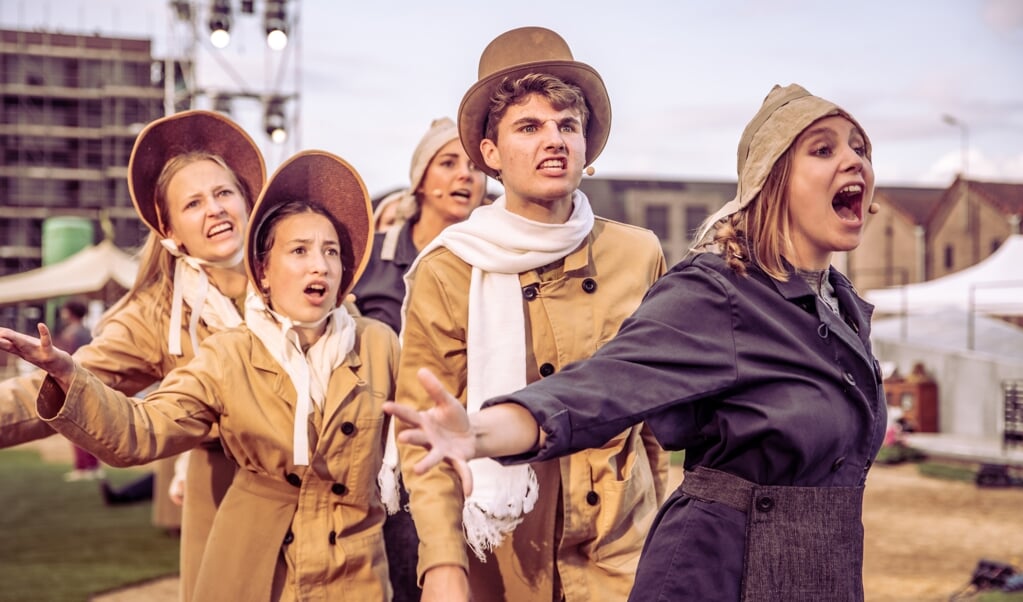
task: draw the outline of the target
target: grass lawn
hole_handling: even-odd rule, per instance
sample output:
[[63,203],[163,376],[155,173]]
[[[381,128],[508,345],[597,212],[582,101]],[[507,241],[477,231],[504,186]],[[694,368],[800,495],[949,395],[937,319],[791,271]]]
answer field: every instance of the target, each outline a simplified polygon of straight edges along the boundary
[[[70,469],[69,465],[43,462],[36,451],[0,449],[0,531],[4,545],[0,547],[0,600],[83,602],[96,593],[178,572],[178,539],[151,525],[151,502],[110,508],[104,505],[96,481],[66,483],[61,476]],[[144,473],[142,469],[106,469],[110,482],[118,486]]]

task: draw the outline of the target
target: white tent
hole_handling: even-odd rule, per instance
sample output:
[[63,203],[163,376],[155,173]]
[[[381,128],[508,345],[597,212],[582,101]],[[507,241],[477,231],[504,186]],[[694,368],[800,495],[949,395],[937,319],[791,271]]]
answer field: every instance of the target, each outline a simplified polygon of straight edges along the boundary
[[1023,316],[1023,235],[1016,234],[1009,237],[995,253],[976,265],[934,280],[897,287],[865,291],[864,298],[874,305],[878,313],[927,313],[947,309],[960,309],[972,313],[1002,316]]
[[55,297],[90,293],[102,290],[112,280],[127,290],[133,284],[138,268],[137,261],[130,255],[121,250],[107,239],[100,243],[86,248],[64,260],[44,267],[0,278],[0,304],[5,304],[46,299]]

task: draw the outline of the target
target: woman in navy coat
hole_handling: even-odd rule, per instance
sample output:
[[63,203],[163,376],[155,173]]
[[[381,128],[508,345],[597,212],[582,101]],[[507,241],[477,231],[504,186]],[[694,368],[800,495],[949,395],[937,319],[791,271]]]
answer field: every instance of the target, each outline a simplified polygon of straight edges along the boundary
[[638,310],[596,355],[512,394],[490,400],[481,412],[468,417],[425,370],[419,377],[439,404],[426,413],[391,404],[386,409],[420,428],[405,431],[401,439],[431,447],[431,453],[415,470],[447,458],[460,471],[465,489],[472,487],[466,460],[488,455],[509,462],[537,461],[598,446],[629,425],[646,420],[665,449],[686,449],[684,482],[664,503],[647,539],[631,600],[862,600],[862,493],[866,475],[883,439],[886,419],[881,374],[868,340],[872,306],[860,299],[847,279],[829,264],[833,253],[853,250],[860,242],[865,212],[876,212],[870,142],[862,127],[844,110],[796,85],[774,88],[744,132],[738,149],[738,194],[702,226],[692,252],[652,287]]

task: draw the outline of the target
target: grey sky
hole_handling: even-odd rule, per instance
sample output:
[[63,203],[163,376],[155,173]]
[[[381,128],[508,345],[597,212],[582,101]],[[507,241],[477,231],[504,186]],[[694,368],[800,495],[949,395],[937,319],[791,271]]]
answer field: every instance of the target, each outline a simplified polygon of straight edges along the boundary
[[[980,179],[1023,182],[1023,2],[1016,0],[864,0],[848,3],[790,0],[579,1],[457,2],[298,0],[299,29],[287,50],[274,56],[263,50],[260,17],[236,18],[232,44],[224,51],[213,50],[203,34],[197,54],[203,87],[238,87],[237,74],[249,89],[300,91],[300,134],[281,147],[264,144],[271,169],[298,148],[323,148],[347,158],[362,174],[372,194],[406,183],[411,152],[433,117],[454,115],[462,95],[475,80],[480,51],[499,33],[517,26],[542,25],[565,36],[576,58],[598,69],[612,98],[613,124],[608,147],[594,165],[601,176],[734,180],[735,148],[741,131],[773,84],[796,82],[846,108],[864,125],[874,144],[878,183],[947,185],[962,166],[960,129],[942,122],[942,114],[951,114],[968,126],[969,174]],[[170,26],[167,0],[1,0],[0,26],[154,38],[159,53],[181,50],[183,35]],[[258,106],[238,106],[235,117],[264,142]]]

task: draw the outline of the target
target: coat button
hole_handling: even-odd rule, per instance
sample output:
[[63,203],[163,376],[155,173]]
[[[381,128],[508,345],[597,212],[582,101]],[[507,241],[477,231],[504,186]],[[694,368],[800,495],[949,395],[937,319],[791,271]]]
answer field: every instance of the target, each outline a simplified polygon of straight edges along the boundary
[[538,296],[538,285],[534,284],[522,288],[522,292],[523,296],[527,301],[531,301]]
[[599,495],[594,491],[589,491],[586,496],[586,502],[592,506],[596,506],[599,502]]
[[756,500],[756,507],[759,511],[764,512],[768,512],[772,510],[774,506],[774,500],[770,497],[761,497]]
[[342,483],[335,483],[330,487],[333,494],[339,495],[343,495],[347,493],[348,489],[346,485]]
[[332,530],[329,534],[328,540],[330,545],[334,545],[336,542],[337,536],[336,532]]
[[289,528],[289,530],[286,534],[283,540],[283,545],[288,545],[292,543],[294,539],[294,535],[292,531]]
[[853,375],[849,372],[844,372],[843,376],[846,382],[851,385],[855,385],[855,380]]
[[547,377],[551,375],[555,372],[555,367],[550,363],[543,363],[539,368],[539,374],[543,377]]
[[841,457],[836,459],[833,463],[831,467],[831,472],[837,472],[844,463],[846,457]]
[[289,473],[286,477],[286,481],[290,484],[295,487],[300,487],[302,482],[300,477],[294,473]]
[[596,291],[597,287],[597,282],[592,278],[585,278],[582,282],[582,288],[584,292],[588,293],[592,293]]
[[351,422],[346,421],[342,424],[340,428],[341,432],[345,435],[352,435],[355,431],[355,425]]

